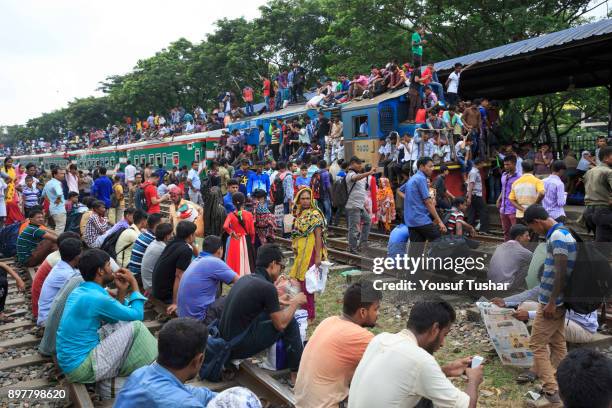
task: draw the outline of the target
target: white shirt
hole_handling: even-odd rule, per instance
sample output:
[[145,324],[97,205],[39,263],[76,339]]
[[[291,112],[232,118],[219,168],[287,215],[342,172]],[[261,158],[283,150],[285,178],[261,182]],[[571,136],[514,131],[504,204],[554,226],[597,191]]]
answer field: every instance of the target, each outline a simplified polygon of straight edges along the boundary
[[588,171],[590,167],[590,163],[587,159],[587,157],[591,154],[587,151],[583,151],[581,155],[581,158],[577,166],[577,170]]
[[370,408],[374,407],[397,408],[413,408],[423,397],[431,400],[436,408],[461,408],[469,406],[470,400],[468,395],[455,387],[442,371],[434,357],[419,346],[413,333],[405,329],[396,334],[383,333],[376,336],[369,344],[358,366],[352,379],[349,395],[349,408]]
[[447,92],[452,93],[458,93],[458,89],[460,77],[460,72],[458,75],[457,73],[453,71],[449,76],[448,78],[449,82],[448,83]]
[[136,167],[131,164],[130,164],[125,167],[124,173],[126,181],[133,181],[135,180],[135,176],[137,171]]
[[199,175],[197,171],[193,169],[190,169],[188,173],[188,180],[191,182],[191,186],[190,190],[194,193],[195,193],[194,189],[199,191],[201,187],[201,183]]

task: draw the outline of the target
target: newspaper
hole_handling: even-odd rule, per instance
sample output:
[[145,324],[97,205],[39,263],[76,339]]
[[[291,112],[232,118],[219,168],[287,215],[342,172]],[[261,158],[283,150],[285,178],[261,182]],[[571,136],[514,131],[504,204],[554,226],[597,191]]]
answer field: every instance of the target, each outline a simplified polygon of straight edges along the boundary
[[522,367],[531,367],[533,364],[533,354],[529,347],[529,333],[526,325],[522,322],[512,317],[513,309],[501,308],[493,304],[486,299],[481,298],[476,304],[480,311],[484,323],[498,355],[504,365],[508,365]]

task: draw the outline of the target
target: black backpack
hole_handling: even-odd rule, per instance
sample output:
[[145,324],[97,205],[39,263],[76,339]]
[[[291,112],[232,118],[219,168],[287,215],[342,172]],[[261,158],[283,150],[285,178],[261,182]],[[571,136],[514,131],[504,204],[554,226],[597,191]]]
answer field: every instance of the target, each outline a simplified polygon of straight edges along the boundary
[[128,228],[120,228],[114,232],[110,235],[106,237],[100,248],[102,250],[108,254],[111,258],[116,259],[117,255],[115,248],[116,248],[116,244],[122,232]]
[[[281,180],[280,174],[276,176],[270,190],[271,201],[272,201],[274,205],[279,205],[283,204],[285,195],[283,184],[284,178]],[[291,174],[286,174],[285,177],[291,177]]]
[[[584,242],[580,236],[571,228],[561,227],[569,231],[577,242],[577,253],[573,271],[565,283],[564,292],[564,300],[566,308],[580,314],[588,314],[593,312],[609,299],[612,294],[612,268],[609,263],[606,256],[598,249],[595,243],[588,242]],[[602,245],[610,245],[608,242]]]
[[21,225],[21,222],[16,222],[0,228],[0,256],[7,257],[12,257],[16,255],[17,249],[17,241],[19,234],[19,229]]
[[140,186],[136,188],[134,196],[134,207],[141,210],[145,211],[149,210],[148,209],[147,203],[143,187],[140,187]]
[[332,186],[332,203],[335,208],[344,208],[348,201],[349,196],[356,184],[356,182],[354,182],[349,191],[348,186],[345,175],[345,177],[335,180]]

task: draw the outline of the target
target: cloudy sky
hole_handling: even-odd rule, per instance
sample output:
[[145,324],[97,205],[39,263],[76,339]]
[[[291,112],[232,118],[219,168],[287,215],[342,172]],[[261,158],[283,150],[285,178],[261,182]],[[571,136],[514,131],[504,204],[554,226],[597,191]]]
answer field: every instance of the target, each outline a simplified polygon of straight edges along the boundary
[[156,0],[116,0],[94,1],[60,0],[1,0],[0,12],[0,125],[21,124],[38,115],[63,107],[74,98],[94,95],[99,82],[111,75],[129,72],[138,60],[150,56],[176,39],[184,37],[193,42],[200,42],[206,34],[214,31],[214,22],[224,17],[233,18],[243,16],[249,20],[259,14],[258,7],[265,4],[265,0],[183,0],[175,2]]

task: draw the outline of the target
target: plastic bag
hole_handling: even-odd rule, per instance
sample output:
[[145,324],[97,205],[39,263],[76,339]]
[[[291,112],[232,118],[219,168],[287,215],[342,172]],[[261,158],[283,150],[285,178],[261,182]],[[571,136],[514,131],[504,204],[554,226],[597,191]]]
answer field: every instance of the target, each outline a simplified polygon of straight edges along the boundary
[[320,268],[315,265],[311,266],[308,270],[305,275],[305,284],[307,292],[311,294],[316,293],[323,293],[325,289],[327,280],[327,276],[329,271],[329,267],[334,264],[327,261],[322,261]]
[[279,339],[272,345],[267,349],[266,357],[262,363],[261,366],[266,369],[271,370],[284,370],[287,366],[287,357],[286,353],[282,339]]

